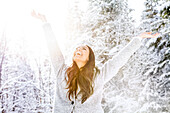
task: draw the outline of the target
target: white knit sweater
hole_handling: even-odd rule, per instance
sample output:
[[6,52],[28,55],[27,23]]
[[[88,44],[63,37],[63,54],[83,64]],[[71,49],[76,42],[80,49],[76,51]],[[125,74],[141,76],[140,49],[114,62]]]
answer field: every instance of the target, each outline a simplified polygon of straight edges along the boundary
[[81,105],[80,97],[72,102],[66,97],[66,92],[67,94],[68,89],[66,89],[66,83],[64,79],[66,75],[65,72],[67,68],[66,64],[65,66],[64,58],[59,48],[55,37],[52,31],[51,27],[49,23],[47,23],[43,25],[43,27],[47,41],[49,52],[54,69],[56,75],[55,96],[54,108],[53,112],[56,113],[71,113],[73,110],[73,113],[104,113],[104,112],[101,105],[102,96],[103,88],[104,84],[110,80],[114,75],[116,75],[120,68],[127,62],[130,57],[141,45],[141,38],[139,37],[134,37],[120,52],[107,62],[100,68],[100,72],[95,79],[94,83],[95,83],[94,89],[94,93],[82,104]]

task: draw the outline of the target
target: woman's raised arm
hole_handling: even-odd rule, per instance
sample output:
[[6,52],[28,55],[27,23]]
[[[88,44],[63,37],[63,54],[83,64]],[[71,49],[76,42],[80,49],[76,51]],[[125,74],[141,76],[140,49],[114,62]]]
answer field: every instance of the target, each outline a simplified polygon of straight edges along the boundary
[[135,37],[123,48],[123,49],[119,51],[117,55],[116,55],[111,59],[105,63],[101,69],[101,73],[104,78],[105,83],[109,81],[114,75],[116,75],[120,68],[125,65],[128,60],[133,53],[138,49],[140,48],[141,44],[142,37],[143,38],[153,38],[158,37],[159,34],[158,33],[154,35],[151,35],[151,33],[144,33],[140,35],[141,36]]
[[43,26],[44,31],[46,39],[49,52],[51,59],[55,72],[58,72],[61,67],[64,63],[64,58],[62,53],[59,47],[55,36],[49,23],[45,23]]
[[33,12],[32,10],[32,16],[36,18],[42,20],[40,21],[44,22],[43,28],[44,30],[46,40],[50,56],[52,64],[53,64],[54,70],[56,74],[64,63],[64,58],[62,52],[61,52],[59,47],[55,36],[49,23],[47,23],[47,21],[45,17],[46,16],[38,13],[37,15],[34,10]]

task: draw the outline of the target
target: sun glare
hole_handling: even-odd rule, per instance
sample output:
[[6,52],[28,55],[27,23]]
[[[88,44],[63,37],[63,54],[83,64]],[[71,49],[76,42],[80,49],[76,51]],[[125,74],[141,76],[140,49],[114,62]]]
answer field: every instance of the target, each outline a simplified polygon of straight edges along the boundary
[[[1,34],[5,31],[8,39],[9,37],[11,41],[12,42],[16,42],[16,43],[10,43],[15,49],[15,44],[21,41],[22,41],[29,50],[35,51],[39,51],[40,53],[35,52],[36,55],[46,54],[46,50],[47,48],[45,40],[44,33],[42,27],[43,23],[39,20],[31,16],[31,11],[34,10],[38,13],[44,14],[51,25],[59,45],[63,53],[65,52],[65,45],[68,43],[65,37],[66,37],[65,25],[67,12],[67,8],[70,7],[74,7],[75,4],[77,4],[80,10],[85,11],[87,10],[88,6],[88,1],[86,0],[64,0],[60,1],[52,0],[28,0],[30,1],[22,0],[7,0],[5,1],[1,1],[0,6],[1,21],[0,22],[0,34]],[[138,19],[137,15],[141,14],[141,9],[134,7],[134,0],[129,0],[129,5],[137,10],[135,15]]]
[[[32,51],[34,56],[45,54],[46,54],[46,51],[47,47],[45,41],[44,33],[42,27],[44,23],[37,19],[32,17],[31,15],[31,11],[34,10],[38,13],[44,14],[51,25],[53,29],[55,35],[62,50],[63,49],[64,50],[65,35],[65,31],[64,26],[66,6],[67,6],[64,0],[59,2],[57,2],[54,0],[50,1],[46,0],[45,1],[39,0],[28,0],[30,1],[22,0],[7,0],[0,3],[0,12],[1,16],[0,27],[0,33],[7,32],[5,33],[7,37],[11,42],[9,46],[13,46],[11,47],[16,50],[15,48],[16,44],[20,42],[24,43],[27,50]],[[39,51],[38,53],[36,52]]]

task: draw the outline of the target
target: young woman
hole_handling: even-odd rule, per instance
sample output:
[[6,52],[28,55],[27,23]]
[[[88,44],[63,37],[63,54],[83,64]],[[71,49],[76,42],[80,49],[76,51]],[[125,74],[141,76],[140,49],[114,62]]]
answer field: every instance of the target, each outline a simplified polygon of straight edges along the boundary
[[141,35],[132,39],[129,44],[124,47],[120,52],[107,62],[100,68],[99,67],[100,73],[95,67],[95,56],[92,50],[89,46],[85,45],[84,45],[77,47],[72,58],[73,62],[72,66],[68,67],[65,65],[64,58],[59,48],[55,37],[52,31],[51,27],[49,23],[46,23],[47,22],[44,15],[38,14],[38,15],[34,12],[32,12],[32,16],[33,16],[41,20],[45,23],[43,27],[47,41],[47,43],[52,63],[53,64],[56,76],[55,95],[54,107],[53,112],[56,113],[104,113],[101,104],[103,88],[104,84],[110,80],[128,60],[133,53],[141,46],[141,39],[144,38],[154,38],[158,36],[160,34],[151,35],[151,33],[144,33]]

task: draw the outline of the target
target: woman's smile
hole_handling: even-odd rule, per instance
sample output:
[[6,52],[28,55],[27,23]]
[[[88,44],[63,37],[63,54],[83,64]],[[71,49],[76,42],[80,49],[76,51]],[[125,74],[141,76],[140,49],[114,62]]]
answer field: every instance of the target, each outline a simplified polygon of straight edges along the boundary
[[80,56],[82,56],[82,52],[78,51],[75,53],[75,55]]
[[73,60],[77,63],[78,67],[80,67],[84,66],[89,59],[89,48],[86,46],[81,46],[77,48],[76,49],[74,53]]

